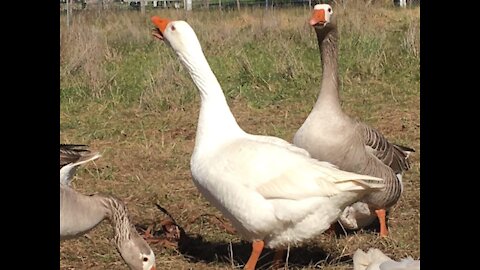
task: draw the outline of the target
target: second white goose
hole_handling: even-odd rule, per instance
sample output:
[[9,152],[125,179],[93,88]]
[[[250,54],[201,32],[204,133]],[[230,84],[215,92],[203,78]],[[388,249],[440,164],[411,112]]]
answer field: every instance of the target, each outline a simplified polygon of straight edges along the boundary
[[310,158],[306,151],[276,137],[253,135],[247,133],[239,127],[228,105],[222,90],[204,55],[200,44],[194,31],[188,23],[153,17],[152,21],[157,28],[153,35],[171,46],[190,75],[200,94],[201,105],[194,148],[190,164],[193,182],[204,197],[223,213],[232,223],[241,237],[252,242],[252,252],[244,269],[254,269],[264,246],[275,249],[280,253],[289,246],[296,246],[328,229],[337,219],[344,207],[356,201],[365,194],[383,187],[383,180],[379,178],[342,171],[329,163]]
[[420,260],[415,260],[411,257],[404,258],[399,261],[395,261],[390,258],[383,253],[379,249],[371,248],[366,252],[360,249],[357,249],[353,256],[353,263],[354,267],[353,270],[420,270]]

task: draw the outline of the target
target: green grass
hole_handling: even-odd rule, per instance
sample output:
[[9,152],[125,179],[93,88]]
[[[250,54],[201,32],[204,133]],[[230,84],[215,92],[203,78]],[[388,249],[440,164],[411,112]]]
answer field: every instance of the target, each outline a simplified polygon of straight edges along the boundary
[[[156,202],[169,210],[192,239],[187,251],[164,250],[154,245],[158,269],[228,269],[241,266],[247,260],[250,247],[205,218],[190,222],[189,217],[201,213],[219,213],[198,192],[191,181],[189,161],[193,149],[199,106],[199,96],[190,78],[168,46],[151,38],[150,15],[187,20],[195,30],[210,64],[224,90],[232,111],[242,127],[249,133],[275,135],[290,141],[310,111],[317,97],[321,80],[321,65],[317,41],[313,29],[306,23],[311,11],[305,8],[275,9],[254,9],[195,11],[187,14],[182,10],[148,10],[146,16],[134,11],[79,12],[74,14],[72,26],[67,30],[64,16],[60,17],[61,22],[60,117],[61,141],[65,143],[85,143],[104,154],[101,159],[80,169],[74,184],[77,190],[86,194],[100,192],[113,194],[127,201],[134,223],[158,222],[162,215],[155,207]],[[391,209],[390,221],[391,239],[379,239],[372,231],[360,231],[354,234],[334,236],[322,235],[301,249],[292,249],[289,263],[290,269],[312,269],[319,265],[328,270],[351,268],[351,256],[357,248],[377,247],[396,260],[409,255],[417,259],[420,255],[419,218],[420,149],[419,80],[419,9],[396,9],[389,6],[376,5],[369,7],[359,6],[334,7],[338,21],[340,38],[339,65],[342,105],[345,111],[381,130],[391,141],[414,147],[417,151],[412,158],[413,167],[404,177],[405,192],[398,204]],[[84,237],[61,243],[61,269],[128,269],[109,240],[113,232],[106,222],[90,233],[92,241]],[[266,267],[272,258],[271,251],[264,251],[267,256],[259,262]],[[229,251],[230,242],[233,248],[233,259]]]

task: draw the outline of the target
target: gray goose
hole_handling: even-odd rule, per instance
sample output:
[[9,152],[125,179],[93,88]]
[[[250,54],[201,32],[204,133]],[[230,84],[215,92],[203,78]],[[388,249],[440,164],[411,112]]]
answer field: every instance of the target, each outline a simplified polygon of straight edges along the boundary
[[84,147],[86,145],[60,145],[60,240],[66,240],[81,236],[95,227],[105,219],[109,219],[113,226],[114,230],[114,242],[118,251],[129,267],[134,270],[155,270],[155,255],[147,243],[138,233],[129,219],[127,209],[124,203],[119,199],[112,196],[106,196],[97,194],[88,196],[79,193],[70,187],[70,183],[73,177],[75,171],[78,166],[86,162],[100,158],[100,153],[92,153]]
[[356,229],[369,225],[377,216],[380,223],[380,236],[387,236],[388,232],[385,219],[386,211],[398,201],[402,192],[402,173],[410,168],[408,158],[413,149],[391,143],[377,130],[355,119],[351,118],[342,111],[339,98],[338,87],[338,50],[337,46],[338,36],[336,22],[331,5],[326,4],[316,4],[309,24],[315,28],[320,49],[323,72],[321,88],[317,101],[308,117],[294,136],[293,143],[298,146],[307,150],[313,157],[323,161],[331,162],[343,170],[379,177],[385,180],[385,188],[367,195],[359,202],[345,208],[339,220],[342,225],[349,229]]

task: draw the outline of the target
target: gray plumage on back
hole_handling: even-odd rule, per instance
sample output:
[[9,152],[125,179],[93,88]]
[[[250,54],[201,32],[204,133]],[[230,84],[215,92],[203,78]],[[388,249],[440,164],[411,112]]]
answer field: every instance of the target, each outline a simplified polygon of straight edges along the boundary
[[91,151],[87,149],[88,145],[76,144],[60,144],[60,169],[67,164],[76,162],[83,156],[91,153]]
[[358,122],[358,126],[359,132],[362,136],[364,140],[365,148],[373,154],[385,164],[391,168],[396,173],[402,173],[410,169],[410,163],[408,159],[410,153],[415,152],[414,149],[399,145],[391,143],[377,130],[361,122]]
[[89,150],[88,150],[86,145],[70,144],[60,144],[60,183],[69,186],[71,181],[72,180],[77,168],[82,164],[98,159],[101,155],[97,152],[93,153]]

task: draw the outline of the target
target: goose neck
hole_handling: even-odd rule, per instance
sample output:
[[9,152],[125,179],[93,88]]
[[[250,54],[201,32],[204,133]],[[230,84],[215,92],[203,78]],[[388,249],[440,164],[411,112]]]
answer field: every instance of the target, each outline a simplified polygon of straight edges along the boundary
[[107,215],[113,226],[114,230],[114,241],[117,247],[118,247],[123,243],[130,240],[131,234],[132,226],[129,219],[127,210],[125,204],[121,201],[112,197],[104,197],[102,201],[104,206],[107,210]]
[[182,52],[178,54],[181,61],[188,71],[194,83],[199,91],[201,99],[201,105],[197,129],[196,142],[196,147],[200,147],[206,145],[210,147],[215,144],[217,144],[222,140],[243,132],[236,121],[229,107],[221,87],[216,77],[210,67],[201,49],[193,53]]
[[317,102],[316,107],[325,106],[339,110],[340,110],[340,104],[338,86],[338,50],[337,46],[338,36],[336,28],[332,28],[327,34],[321,31],[316,31],[320,51],[322,66],[322,79],[321,88]]

